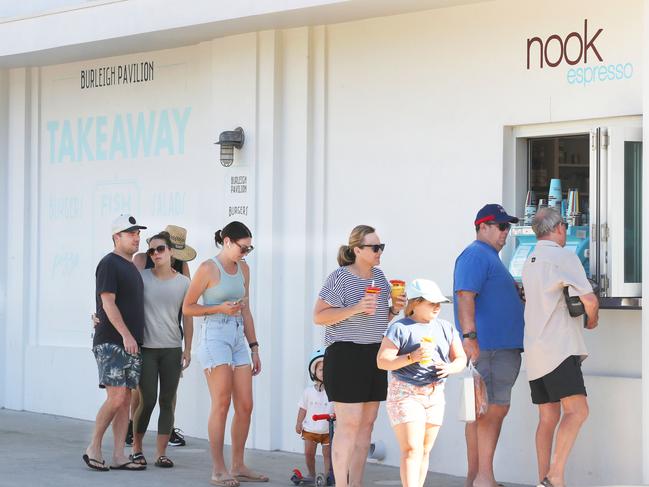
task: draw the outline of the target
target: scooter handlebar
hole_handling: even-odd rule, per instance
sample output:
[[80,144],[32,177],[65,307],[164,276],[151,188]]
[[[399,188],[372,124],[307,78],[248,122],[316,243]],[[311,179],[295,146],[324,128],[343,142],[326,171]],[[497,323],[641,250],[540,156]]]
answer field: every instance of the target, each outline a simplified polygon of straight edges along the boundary
[[315,414],[311,417],[314,421],[325,420],[335,420],[335,414]]

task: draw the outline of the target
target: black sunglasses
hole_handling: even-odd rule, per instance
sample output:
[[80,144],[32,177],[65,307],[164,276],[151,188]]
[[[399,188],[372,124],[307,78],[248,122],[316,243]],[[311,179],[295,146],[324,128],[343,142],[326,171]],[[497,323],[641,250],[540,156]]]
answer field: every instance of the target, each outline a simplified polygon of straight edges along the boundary
[[160,245],[158,246],[149,248],[146,253],[147,253],[148,256],[153,256],[155,252],[159,253],[163,253],[167,248],[167,246],[165,245]]
[[378,253],[380,251],[384,251],[386,243],[381,243],[383,244],[367,244],[359,245],[359,249],[360,248],[370,247],[374,253]]
[[248,246],[242,245],[237,242],[232,242],[240,248],[241,252],[241,253],[245,255],[250,253],[253,249],[254,251],[254,246]]
[[491,226],[495,226],[497,225],[499,230],[502,231],[509,230],[511,227],[511,223],[505,222],[507,223],[501,223],[489,222],[485,224]]

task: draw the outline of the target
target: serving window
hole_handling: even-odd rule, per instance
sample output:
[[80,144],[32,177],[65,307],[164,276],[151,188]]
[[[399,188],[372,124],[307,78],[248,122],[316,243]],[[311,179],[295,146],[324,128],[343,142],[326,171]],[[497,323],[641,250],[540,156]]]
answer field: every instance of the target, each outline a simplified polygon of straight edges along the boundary
[[642,134],[640,118],[613,120],[610,124],[594,124],[590,126],[577,123],[515,128],[514,133],[516,144],[516,212],[523,216],[519,225],[512,228],[510,242],[513,247],[509,266],[514,278],[520,280],[523,262],[537,243],[531,227],[532,217],[540,207],[551,206],[560,211],[568,225],[567,247],[577,254],[588,276],[597,283],[603,307],[640,307],[642,268]]

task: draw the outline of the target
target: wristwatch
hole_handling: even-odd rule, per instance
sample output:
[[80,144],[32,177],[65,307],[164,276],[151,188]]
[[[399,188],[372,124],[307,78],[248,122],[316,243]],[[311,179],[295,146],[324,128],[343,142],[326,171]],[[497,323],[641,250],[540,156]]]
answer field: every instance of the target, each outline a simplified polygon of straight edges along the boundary
[[477,333],[474,331],[470,331],[472,332],[465,333],[461,336],[464,338],[475,339],[477,339]]

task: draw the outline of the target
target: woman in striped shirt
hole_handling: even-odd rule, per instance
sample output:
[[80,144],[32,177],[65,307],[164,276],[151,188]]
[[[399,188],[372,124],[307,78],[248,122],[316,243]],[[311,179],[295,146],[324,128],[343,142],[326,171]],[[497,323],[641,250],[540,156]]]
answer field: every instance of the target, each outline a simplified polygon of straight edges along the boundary
[[336,485],[340,487],[362,485],[363,473],[374,422],[377,416],[379,402],[386,399],[387,389],[387,376],[385,371],[379,370],[376,364],[377,353],[388,324],[401,310],[405,304],[405,295],[389,306],[390,286],[382,271],[378,267],[384,247],[373,227],[360,225],[354,228],[349,238],[349,244],[341,246],[338,255],[339,268],[329,275],[320,292],[314,311],[314,323],[325,326],[325,342],[327,346],[324,363],[325,389],[334,406],[337,421],[336,440],[333,445],[333,462]]

